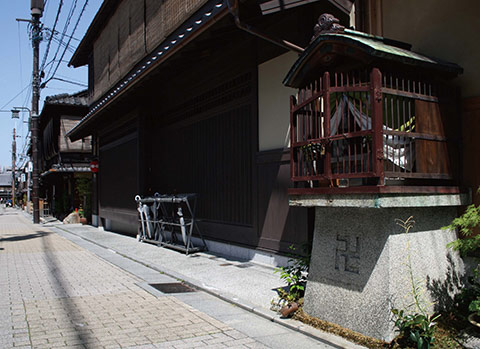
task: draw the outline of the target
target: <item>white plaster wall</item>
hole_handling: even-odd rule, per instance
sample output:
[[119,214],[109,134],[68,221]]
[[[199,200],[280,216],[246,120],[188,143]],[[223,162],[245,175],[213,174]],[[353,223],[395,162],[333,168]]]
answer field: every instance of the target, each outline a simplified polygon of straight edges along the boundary
[[290,95],[296,95],[296,90],[291,88],[285,87],[282,82],[287,73],[298,57],[295,53],[289,52],[266,62],[258,66],[258,86],[259,108],[259,151],[271,150],[285,147],[289,145],[289,137],[288,135],[290,116],[289,110],[290,106]]
[[479,17],[480,5],[479,0],[461,0],[457,1],[445,0],[383,0],[383,36],[389,38],[411,43],[414,51],[456,63],[464,68],[464,73],[455,82],[461,86],[463,97],[480,96],[480,70],[477,65],[480,60],[480,48],[477,35],[480,31],[480,21]]

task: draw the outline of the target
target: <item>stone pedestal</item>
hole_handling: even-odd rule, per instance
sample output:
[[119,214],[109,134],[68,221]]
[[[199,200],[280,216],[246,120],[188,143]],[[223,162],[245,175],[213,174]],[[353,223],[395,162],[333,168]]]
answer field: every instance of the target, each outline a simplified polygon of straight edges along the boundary
[[[458,279],[463,273],[463,264],[457,253],[446,248],[447,243],[457,238],[455,232],[440,229],[450,223],[457,215],[457,206],[468,204],[470,198],[466,195],[383,195],[328,196],[324,195],[290,197],[290,205],[316,207],[314,236],[309,278],[306,289],[304,310],[311,315],[372,337],[390,341],[395,336],[391,311],[392,307],[405,309],[412,303],[411,284],[407,259],[409,255],[415,278],[423,283],[427,302],[436,302],[428,308],[442,307],[448,299],[445,292],[456,289]],[[406,220],[411,215],[417,223],[408,235],[396,224],[395,219]]]

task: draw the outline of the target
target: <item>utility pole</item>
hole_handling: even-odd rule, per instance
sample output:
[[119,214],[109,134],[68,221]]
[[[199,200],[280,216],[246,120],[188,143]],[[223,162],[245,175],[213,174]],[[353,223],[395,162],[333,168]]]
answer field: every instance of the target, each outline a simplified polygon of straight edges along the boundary
[[31,191],[30,187],[32,170],[32,162],[30,161],[28,161],[27,166],[27,206],[31,200]]
[[44,0],[31,0],[32,30],[33,63],[32,104],[31,115],[30,119],[32,150],[33,174],[33,189],[32,193],[33,209],[33,223],[37,224],[40,223],[39,200],[39,164],[38,143],[39,139],[38,135],[39,101],[39,45],[42,38],[40,19],[42,17],[44,6]]
[[17,129],[13,128],[13,132],[12,151],[12,207],[15,207],[16,189],[15,191],[16,181],[15,169],[16,167],[16,130]]

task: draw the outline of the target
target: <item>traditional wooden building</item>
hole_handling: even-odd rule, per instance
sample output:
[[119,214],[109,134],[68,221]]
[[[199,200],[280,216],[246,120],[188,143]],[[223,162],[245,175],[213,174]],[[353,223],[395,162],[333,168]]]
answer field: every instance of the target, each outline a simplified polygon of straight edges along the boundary
[[244,247],[243,256],[253,251],[286,252],[292,243],[299,244],[309,240],[309,222],[307,210],[288,208],[287,189],[290,185],[289,173],[288,132],[289,122],[288,97],[292,90],[282,86],[281,80],[311,37],[311,29],[320,12],[332,12],[348,26],[351,6],[350,1],[302,1],[298,2],[252,1],[147,1],[126,0],[104,2],[70,62],[74,66],[89,65],[90,111],[69,134],[73,140],[93,134],[95,155],[99,161],[99,171],[96,177],[97,203],[94,213],[108,229],[136,234],[137,228],[137,215],[134,195],[152,195],[156,192],[169,194],[193,192],[198,194],[197,214],[204,237],[209,241],[209,247],[233,254],[232,246]]
[[92,152],[91,135],[73,142],[65,135],[75,127],[83,116],[88,112],[87,101],[87,90],[74,94],[62,94],[46,97],[40,118],[41,162],[42,166],[41,179],[41,196],[48,205],[50,213],[61,219],[74,210],[82,208],[88,217],[91,213],[91,178],[90,163],[92,159]]

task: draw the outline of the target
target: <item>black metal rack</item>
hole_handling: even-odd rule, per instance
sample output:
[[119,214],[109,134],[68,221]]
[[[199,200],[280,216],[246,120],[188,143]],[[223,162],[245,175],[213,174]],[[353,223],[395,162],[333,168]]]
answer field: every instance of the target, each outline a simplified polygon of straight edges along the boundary
[[[174,249],[188,254],[200,251],[207,250],[207,246],[195,219],[195,212],[197,195],[193,193],[187,194],[168,195],[155,193],[153,197],[146,197],[142,198],[138,194],[135,198],[139,215],[139,233],[137,237],[139,241],[147,242]],[[199,235],[203,245],[195,247],[192,242],[192,236],[194,228]]]

